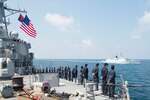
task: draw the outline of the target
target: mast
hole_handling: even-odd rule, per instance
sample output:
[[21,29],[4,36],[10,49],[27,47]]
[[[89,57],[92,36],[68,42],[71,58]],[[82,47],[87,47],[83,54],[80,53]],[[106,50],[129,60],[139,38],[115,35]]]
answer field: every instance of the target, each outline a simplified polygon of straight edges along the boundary
[[[9,38],[8,33],[8,28],[7,27],[9,22],[6,21],[6,17],[10,16],[10,15],[15,14],[19,12],[28,13],[24,10],[25,11],[8,8],[6,7],[8,6],[4,6],[4,2],[8,0],[0,0],[0,38]],[[7,15],[5,15],[5,10],[6,10],[11,14]]]
[[[4,4],[6,0],[0,0],[0,78],[9,77],[13,76],[14,73],[17,73],[21,75],[25,74],[29,74],[29,66],[33,66],[33,62],[34,54],[29,52],[29,50],[31,47],[30,43],[27,43],[27,42],[20,39],[18,39],[18,33],[17,33],[14,31],[13,31],[9,34],[8,35],[8,30],[7,26],[9,25],[9,22],[5,19],[9,16],[18,13],[18,12],[27,13],[24,9],[24,11],[19,9],[19,10],[14,9],[10,8],[7,7],[6,4]],[[7,11],[7,13],[4,12]]]

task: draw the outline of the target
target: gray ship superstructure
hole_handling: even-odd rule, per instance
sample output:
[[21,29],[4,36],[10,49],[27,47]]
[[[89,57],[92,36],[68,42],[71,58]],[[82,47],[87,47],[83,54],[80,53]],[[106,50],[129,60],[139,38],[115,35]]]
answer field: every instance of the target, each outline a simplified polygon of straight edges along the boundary
[[[9,22],[6,21],[6,17],[7,17],[13,14],[20,12],[22,12],[26,13],[26,11],[17,10],[9,8],[6,7],[8,6],[5,6],[4,2],[8,0],[0,0],[0,78],[9,78],[13,76],[15,74],[13,73],[24,74],[29,74],[29,67],[32,66],[32,61],[34,57],[33,56],[34,54],[29,52],[30,47],[31,49],[31,44],[18,38],[19,34],[18,33],[14,31],[8,32],[7,26],[9,25]],[[11,12],[10,13],[9,15],[5,15],[5,11]]]

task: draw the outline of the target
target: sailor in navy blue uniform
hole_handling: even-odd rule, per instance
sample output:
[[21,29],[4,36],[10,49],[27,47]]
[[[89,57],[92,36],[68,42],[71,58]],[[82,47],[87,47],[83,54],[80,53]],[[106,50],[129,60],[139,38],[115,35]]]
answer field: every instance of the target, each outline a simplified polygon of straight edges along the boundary
[[74,73],[75,83],[77,82],[78,76],[78,66],[76,65],[74,69]]
[[81,84],[83,84],[84,76],[83,70],[83,66],[81,66],[80,72]]
[[108,69],[107,68],[108,64],[106,63],[104,63],[104,67],[102,68],[101,72],[102,86],[102,92],[105,96],[107,93],[107,79]]
[[88,80],[88,72],[89,72],[87,67],[88,65],[89,64],[85,64],[85,66],[83,70],[84,75],[84,79]]
[[98,66],[99,68],[99,64],[98,62],[93,70],[92,69],[93,81],[95,82],[96,86],[96,90],[98,90],[99,77],[99,70]]
[[114,97],[115,87],[115,81],[116,73],[114,69],[116,67],[113,65],[111,65],[111,69],[108,74],[108,78],[107,81],[109,93],[109,97]]

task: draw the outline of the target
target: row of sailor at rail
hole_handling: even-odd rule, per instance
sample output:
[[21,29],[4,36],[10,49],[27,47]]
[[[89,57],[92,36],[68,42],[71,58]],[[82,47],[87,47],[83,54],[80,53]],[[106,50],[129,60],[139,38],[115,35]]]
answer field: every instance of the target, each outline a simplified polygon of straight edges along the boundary
[[[76,64],[72,69],[69,67],[63,67],[55,68],[57,67],[50,68],[46,67],[46,68],[39,69],[41,68],[32,68],[32,72],[33,74],[48,73],[59,73],[59,78],[65,79],[73,82],[74,80],[75,84],[79,78],[79,83],[83,84],[84,86],[84,79],[89,80],[89,73],[88,64],[83,65],[85,66],[81,66],[80,71],[78,71],[78,67]],[[102,94],[105,95],[109,95],[109,97],[114,97],[115,87],[115,85],[109,85],[111,84],[115,84],[115,82],[116,72],[114,70],[115,66],[113,65],[111,65],[111,67],[109,71],[108,70],[108,64],[106,63],[104,63],[104,65],[102,69],[101,68],[101,73],[99,76],[99,63],[96,63],[95,67],[93,67],[92,72],[92,79],[94,83],[95,81],[96,85],[96,90],[98,90],[98,86],[100,78],[102,81]]]

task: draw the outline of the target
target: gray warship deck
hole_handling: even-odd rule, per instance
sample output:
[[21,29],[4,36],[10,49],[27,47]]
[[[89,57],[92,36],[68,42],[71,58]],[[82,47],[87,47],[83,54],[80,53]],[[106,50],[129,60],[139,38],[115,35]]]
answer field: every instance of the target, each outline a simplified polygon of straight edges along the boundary
[[[79,92],[80,95],[82,95],[79,99],[79,97],[74,100],[80,100],[78,99],[83,100],[85,100],[85,95],[84,97],[85,93],[85,89],[83,85],[79,85],[73,82],[67,80],[61,79],[59,80],[60,86],[52,87],[51,89],[53,90],[55,88],[57,93],[61,93],[65,92],[63,93],[76,94],[74,93]],[[14,97],[10,98],[6,98],[4,99],[0,94],[0,100],[19,100],[19,99],[22,100],[30,100],[27,96],[21,97],[22,96],[17,96],[17,92],[15,92],[14,95]],[[109,97],[108,96],[100,95],[101,94],[101,90],[97,91],[94,91],[95,99],[96,100],[109,100]],[[28,88],[30,88],[29,82],[30,78],[29,78],[30,76],[29,75],[25,75],[23,81],[23,82],[25,86],[23,87]],[[8,80],[4,81],[0,80],[0,86],[4,86],[2,85],[6,84],[4,85],[9,84],[11,85],[12,84],[11,80]],[[43,93],[39,93],[36,95],[40,95],[44,100],[48,100],[51,98],[46,97],[45,98]],[[54,100],[57,100],[55,97]],[[21,98],[23,99],[20,99]]]

